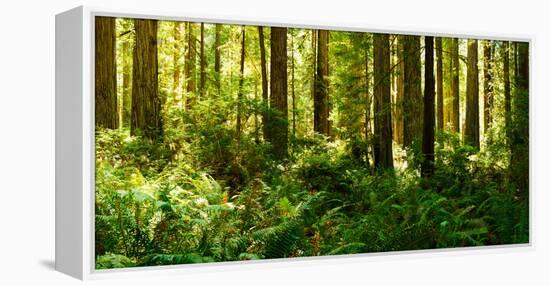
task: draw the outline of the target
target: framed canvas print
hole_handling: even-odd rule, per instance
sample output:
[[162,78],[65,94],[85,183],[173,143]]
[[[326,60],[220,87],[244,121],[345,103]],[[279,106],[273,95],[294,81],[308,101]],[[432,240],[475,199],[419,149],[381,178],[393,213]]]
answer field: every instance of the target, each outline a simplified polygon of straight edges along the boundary
[[82,279],[123,270],[199,264],[205,266],[253,264],[265,260],[289,260],[416,251],[530,245],[529,118],[530,38],[520,38],[434,34],[427,31],[398,32],[292,23],[268,23],[227,19],[203,19],[174,15],[151,15],[79,7],[56,16],[56,269]]

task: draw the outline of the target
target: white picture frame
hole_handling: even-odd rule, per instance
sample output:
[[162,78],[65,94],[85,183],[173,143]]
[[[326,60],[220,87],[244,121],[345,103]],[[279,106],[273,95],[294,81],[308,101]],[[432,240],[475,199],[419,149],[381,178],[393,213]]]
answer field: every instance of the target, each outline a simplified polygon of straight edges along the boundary
[[[407,255],[414,254],[423,257],[445,256],[457,253],[475,253],[481,251],[493,253],[533,250],[534,228],[532,178],[532,159],[530,165],[530,210],[529,243],[522,244],[446,249],[420,250],[397,252],[373,253],[349,255],[299,258],[238,262],[228,262],[209,264],[160,266],[110,270],[96,270],[94,266],[94,202],[95,190],[94,174],[95,170],[94,155],[94,84],[94,16],[106,16],[206,22],[233,24],[279,26],[301,28],[324,28],[334,30],[462,37],[461,38],[473,37],[481,39],[524,41],[530,43],[530,54],[533,48],[534,37],[522,35],[502,35],[443,33],[431,31],[387,30],[382,27],[349,27],[334,25],[321,25],[305,24],[298,21],[283,23],[272,20],[234,18],[218,19],[214,17],[161,12],[147,13],[136,11],[108,9],[81,6],[56,15],[55,26],[55,65],[55,94],[55,143],[55,183],[56,194],[55,225],[55,267],[58,271],[82,280],[94,279],[117,276],[159,273],[159,274],[222,270],[264,268],[274,264],[311,265],[321,265],[337,261],[346,263],[362,261],[376,257],[387,257],[391,259],[402,259]],[[533,95],[530,94],[530,110],[532,110]],[[532,115],[530,121],[530,131],[532,131]],[[530,58],[530,69],[532,69],[532,58]]]

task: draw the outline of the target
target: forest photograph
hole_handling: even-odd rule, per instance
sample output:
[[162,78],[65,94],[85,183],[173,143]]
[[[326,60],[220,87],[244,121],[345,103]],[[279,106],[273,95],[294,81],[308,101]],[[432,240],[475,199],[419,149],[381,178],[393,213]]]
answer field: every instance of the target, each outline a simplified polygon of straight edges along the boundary
[[94,25],[95,178],[94,223],[95,269],[101,269],[336,255],[529,243],[529,77],[530,43],[500,39],[442,37],[434,35],[390,34],[333,30],[122,18],[95,16]]

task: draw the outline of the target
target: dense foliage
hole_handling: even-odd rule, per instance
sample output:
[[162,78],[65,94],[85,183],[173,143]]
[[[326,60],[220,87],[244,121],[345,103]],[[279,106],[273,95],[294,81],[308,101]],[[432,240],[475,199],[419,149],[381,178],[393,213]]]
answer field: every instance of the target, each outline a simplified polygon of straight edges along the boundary
[[[339,254],[517,243],[528,241],[528,206],[525,200],[518,199],[514,186],[506,180],[502,163],[485,151],[474,155],[471,147],[460,145],[457,136],[450,134],[440,134],[437,156],[437,171],[433,178],[426,181],[413,168],[398,172],[382,172],[371,175],[371,170],[357,163],[346,154],[344,141],[331,142],[319,137],[315,142],[297,143],[291,159],[282,163],[273,161],[263,152],[268,146],[258,146],[248,137],[246,153],[250,153],[245,164],[239,164],[235,155],[228,155],[225,168],[219,168],[217,154],[233,154],[234,144],[222,144],[224,139],[203,142],[197,134],[191,142],[177,136],[165,138],[167,142],[181,142],[180,151],[170,150],[170,143],[155,145],[129,135],[127,130],[99,130],[97,138],[96,254],[98,268],[173,264]],[[203,144],[220,146],[220,150],[213,147],[209,154],[194,155],[193,149],[209,150]]]

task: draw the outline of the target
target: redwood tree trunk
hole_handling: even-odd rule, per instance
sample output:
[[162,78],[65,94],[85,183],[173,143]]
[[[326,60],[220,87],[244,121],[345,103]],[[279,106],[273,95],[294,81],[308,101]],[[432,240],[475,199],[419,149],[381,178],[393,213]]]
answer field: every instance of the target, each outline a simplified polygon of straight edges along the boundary
[[116,47],[115,24],[115,18],[111,17],[95,17],[95,60],[96,64],[95,69],[95,116],[96,126],[113,129],[118,128],[119,121],[116,89]]
[[259,37],[260,55],[261,65],[262,87],[262,98],[263,106],[262,110],[263,136],[265,141],[270,141],[269,114],[269,105],[268,82],[266,56],[263,27],[259,25],[258,29]]
[[424,108],[423,133],[422,148],[424,158],[421,167],[421,173],[423,177],[429,177],[433,174],[434,168],[434,163],[435,117],[435,91],[434,68],[433,70],[434,62],[434,44],[433,37],[427,36],[425,38],[425,63]]
[[[365,140],[366,144],[365,149],[365,161],[367,168],[370,168],[370,162],[369,157],[371,154],[371,129],[372,131],[371,124],[371,114],[372,98],[370,92],[370,82],[371,78],[369,75],[369,57],[371,53],[371,46],[367,35],[365,32],[364,38],[366,44],[365,51],[364,59],[365,57],[365,91]],[[372,154],[372,155],[374,159],[374,154]]]
[[326,136],[330,136],[329,123],[329,110],[328,81],[328,31],[324,30],[319,30],[317,40],[317,66],[315,82],[314,107],[314,131]]
[[395,128],[394,133],[395,134],[394,139],[397,143],[402,145],[404,142],[404,135],[403,104],[404,96],[405,88],[404,90],[405,67],[403,53],[403,48],[404,36],[397,36],[397,65],[395,68],[397,69],[396,80],[396,91],[395,110],[393,119]]
[[466,143],[478,149],[480,148],[479,127],[479,98],[478,53],[478,44],[476,39],[469,39],[468,42],[467,69],[467,83],[466,106],[466,121],[464,133]]
[[131,134],[134,135],[140,134],[150,139],[157,140],[161,139],[162,133],[161,117],[160,113],[161,107],[161,102],[159,97],[158,88],[157,24],[157,20],[149,20],[137,19],[134,21],[136,38],[133,61],[132,101],[132,111]]
[[452,71],[451,78],[451,94],[452,100],[451,129],[453,132],[460,133],[460,105],[459,82],[459,72],[460,68],[459,57],[459,42],[457,38],[452,39],[451,58],[451,67]]
[[528,194],[529,188],[529,43],[523,42],[515,42],[515,47],[517,51],[516,86],[512,108],[512,124],[513,128],[512,133],[511,164],[511,181],[515,183],[521,197],[525,198]]
[[421,85],[421,55],[420,36],[403,36],[404,38],[403,54],[404,62],[404,97],[403,101],[404,133],[404,147],[410,147],[415,140],[421,140],[422,136],[422,116],[418,116],[423,114],[422,92]]
[[316,74],[317,62],[317,32],[314,28],[311,31],[311,48],[312,56],[311,60],[312,60],[311,64],[312,68],[311,77],[312,75],[310,88],[311,90],[311,98],[314,99],[315,97]]
[[374,120],[375,138],[374,142],[375,160],[375,166],[379,168],[393,168],[392,139],[391,108],[391,88],[389,39],[387,34],[374,34],[373,38],[374,40],[374,105],[375,109]]
[[436,94],[437,100],[437,126],[438,130],[444,130],[444,97],[443,92],[444,94],[443,85],[443,57],[442,38],[438,37],[435,40],[437,59],[437,66],[436,77],[437,81],[436,85],[437,85],[436,89],[437,95]]
[[271,103],[272,115],[270,119],[271,131],[274,154],[276,159],[284,159],[288,154],[288,114],[287,95],[288,91],[287,86],[287,28],[273,27],[271,29],[271,75],[270,79],[271,97]]

